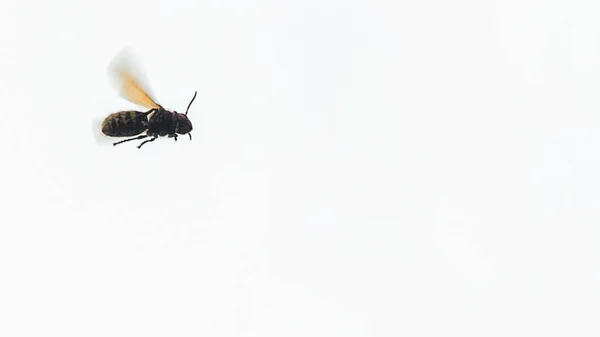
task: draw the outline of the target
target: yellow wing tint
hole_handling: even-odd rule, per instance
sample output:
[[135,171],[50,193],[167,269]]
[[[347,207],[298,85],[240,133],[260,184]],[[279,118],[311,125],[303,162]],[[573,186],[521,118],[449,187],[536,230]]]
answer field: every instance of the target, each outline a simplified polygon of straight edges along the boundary
[[148,84],[140,68],[136,66],[135,56],[129,49],[125,49],[114,58],[109,66],[109,76],[117,90],[118,94],[125,99],[133,103],[149,109],[162,107],[155,100]]

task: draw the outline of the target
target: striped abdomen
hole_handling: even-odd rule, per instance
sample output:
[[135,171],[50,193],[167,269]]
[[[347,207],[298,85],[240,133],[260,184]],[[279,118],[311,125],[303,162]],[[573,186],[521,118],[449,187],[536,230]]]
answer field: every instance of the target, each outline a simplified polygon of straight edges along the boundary
[[148,120],[147,116],[150,112],[128,111],[120,111],[112,114],[105,118],[102,124],[102,130],[103,134],[113,137],[125,137],[138,135],[146,129]]

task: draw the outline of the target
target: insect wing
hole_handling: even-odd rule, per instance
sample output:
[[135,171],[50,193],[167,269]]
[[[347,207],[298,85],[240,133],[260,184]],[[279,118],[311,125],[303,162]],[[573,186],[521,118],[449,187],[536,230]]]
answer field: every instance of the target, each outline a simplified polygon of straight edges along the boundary
[[116,88],[120,96],[133,103],[149,109],[160,107],[153,95],[149,85],[141,70],[141,67],[137,66],[136,58],[131,50],[125,49],[118,54],[112,61],[109,66],[109,77]]

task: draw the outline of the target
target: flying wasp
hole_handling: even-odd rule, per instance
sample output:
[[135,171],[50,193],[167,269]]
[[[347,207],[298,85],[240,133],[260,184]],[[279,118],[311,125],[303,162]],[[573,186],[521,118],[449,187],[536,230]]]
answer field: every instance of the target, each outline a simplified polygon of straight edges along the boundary
[[192,124],[187,115],[190,107],[196,97],[196,91],[184,114],[168,110],[156,102],[156,100],[151,93],[150,88],[145,82],[142,72],[136,71],[135,63],[131,63],[132,55],[126,51],[114,58],[109,69],[109,73],[115,82],[115,85],[120,96],[133,103],[150,110],[144,112],[133,110],[120,111],[111,114],[105,118],[101,125],[102,134],[112,137],[134,137],[113,143],[113,146],[129,141],[150,138],[139,144],[138,149],[147,143],[155,140],[159,137],[167,136],[177,141],[178,135],[188,135],[191,141]]

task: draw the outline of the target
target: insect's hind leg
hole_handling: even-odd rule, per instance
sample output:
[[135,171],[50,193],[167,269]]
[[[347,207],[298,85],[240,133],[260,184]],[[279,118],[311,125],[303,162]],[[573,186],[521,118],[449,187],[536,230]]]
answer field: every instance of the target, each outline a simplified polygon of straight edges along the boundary
[[137,140],[142,139],[148,137],[148,135],[140,135],[140,136],[123,140],[118,142],[113,143],[113,146],[115,146],[122,143],[134,140]]
[[155,137],[152,138],[148,140],[143,141],[138,147],[139,150],[144,144],[145,144],[149,142],[151,142],[157,139],[156,135]]

